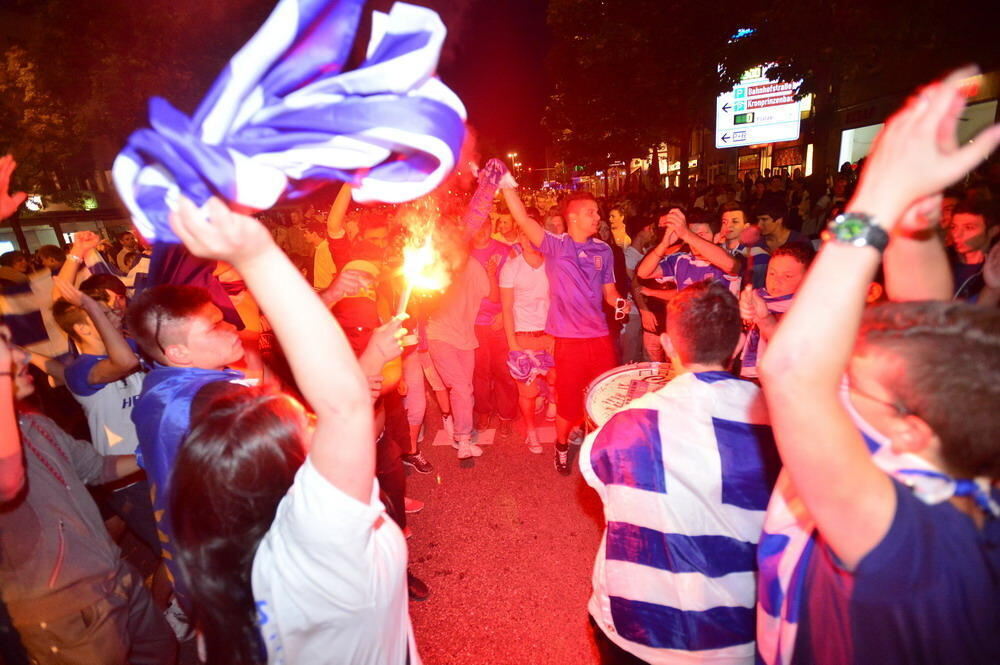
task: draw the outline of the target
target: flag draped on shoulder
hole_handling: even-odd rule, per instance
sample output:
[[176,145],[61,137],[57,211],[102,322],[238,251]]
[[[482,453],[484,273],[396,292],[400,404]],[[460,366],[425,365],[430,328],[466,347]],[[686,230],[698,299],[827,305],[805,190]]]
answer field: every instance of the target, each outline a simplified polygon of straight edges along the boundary
[[154,242],[179,242],[166,220],[182,194],[200,206],[211,196],[219,196],[235,207],[253,211],[267,209],[280,201],[298,199],[332,180],[351,182],[356,201],[403,202],[431,192],[454,167],[465,135],[465,110],[461,100],[434,75],[447,30],[435,11],[397,2],[388,13],[375,12],[366,57],[358,68],[345,72],[363,6],[363,0],[281,0],[263,26],[231,60],[191,118],[158,97],[150,101],[150,128],[135,131],[114,163],[112,177],[142,236]]

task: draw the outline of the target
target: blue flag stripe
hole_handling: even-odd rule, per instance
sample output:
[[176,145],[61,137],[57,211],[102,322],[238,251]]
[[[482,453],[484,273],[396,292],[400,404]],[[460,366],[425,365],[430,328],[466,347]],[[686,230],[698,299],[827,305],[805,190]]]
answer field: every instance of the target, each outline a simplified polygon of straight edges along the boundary
[[756,571],[755,544],[720,535],[687,536],[675,533],[666,533],[624,522],[609,522],[607,526],[606,559],[634,563],[676,573],[698,573],[708,577],[720,577],[733,573]]
[[743,607],[718,607],[703,611],[686,611],[671,607],[611,596],[609,600],[615,628],[621,636],[634,642],[654,648],[675,649],[693,651],[724,648],[748,643],[754,639],[754,609]]
[[666,476],[663,464],[658,412],[654,410],[633,408],[617,413],[601,428],[594,441],[591,453],[591,461],[595,474],[605,485],[620,485],[654,492],[667,493]]
[[[712,418],[722,467],[722,502],[750,510],[766,511],[770,495],[780,469],[780,460],[770,426]],[[768,479],[766,484],[761,483],[761,477]]]

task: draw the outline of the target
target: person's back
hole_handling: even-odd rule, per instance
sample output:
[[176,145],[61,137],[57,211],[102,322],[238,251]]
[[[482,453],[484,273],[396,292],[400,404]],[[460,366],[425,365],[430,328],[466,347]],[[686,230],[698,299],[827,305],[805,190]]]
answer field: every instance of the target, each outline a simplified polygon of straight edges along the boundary
[[764,397],[756,385],[736,378],[722,369],[738,341],[740,324],[735,299],[720,283],[702,283],[691,286],[670,303],[668,322],[670,358],[683,372],[660,390],[637,399],[586,439],[579,461],[584,477],[602,498],[607,526],[595,566],[589,610],[604,636],[617,647],[649,663],[697,662],[752,663],[755,654],[756,546],[778,465]]

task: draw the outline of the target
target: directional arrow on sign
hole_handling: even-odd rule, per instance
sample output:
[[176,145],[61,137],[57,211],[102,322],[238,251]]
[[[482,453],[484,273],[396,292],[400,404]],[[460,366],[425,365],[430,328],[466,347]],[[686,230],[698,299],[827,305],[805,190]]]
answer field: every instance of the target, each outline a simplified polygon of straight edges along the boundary
[[726,102],[721,108],[723,109],[722,110],[728,113],[731,107],[729,102]]
[[721,138],[722,141],[726,143],[728,143],[729,137],[729,135],[727,131]]

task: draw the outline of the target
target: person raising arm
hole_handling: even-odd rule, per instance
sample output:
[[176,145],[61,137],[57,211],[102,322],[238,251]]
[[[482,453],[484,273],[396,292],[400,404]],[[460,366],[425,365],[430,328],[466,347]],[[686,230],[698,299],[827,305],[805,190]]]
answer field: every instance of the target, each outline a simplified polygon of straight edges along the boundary
[[[819,255],[763,359],[760,371],[769,403],[783,405],[771,413],[783,461],[830,547],[850,570],[883,538],[894,514],[896,501],[890,479],[873,464],[859,434],[837,398],[841,377],[848,368],[868,289],[881,258],[877,247],[830,241]],[[926,88],[887,123],[868,162],[857,191],[845,212],[872,218],[889,234],[910,207],[946,188],[985,158],[1000,141],[1000,126],[990,127],[974,143],[958,149],[954,128],[963,105],[960,81],[970,73],[964,70]],[[800,400],[803,393],[811,396],[809,401]],[[826,482],[832,476],[839,478],[837,483]]]
[[[369,384],[341,327],[258,221],[230,211],[215,198],[206,204],[206,220],[186,200],[171,221],[176,233],[194,255],[229,262],[242,276],[274,328],[301,391],[315,413],[314,432],[301,405],[285,395],[231,390],[227,383],[218,397],[192,416],[192,429],[181,449],[171,485],[173,522],[195,609],[192,618],[203,635],[210,663],[257,662],[264,648],[270,662],[329,662],[332,654],[344,662],[404,664],[408,657],[418,663],[406,603],[406,544],[401,532],[379,503],[375,471],[375,423]],[[394,319],[396,343],[384,353],[399,355],[400,319]],[[207,505],[189,500],[193,496],[211,498]]]

